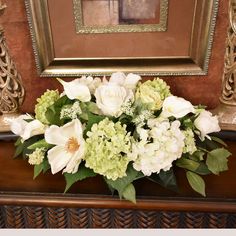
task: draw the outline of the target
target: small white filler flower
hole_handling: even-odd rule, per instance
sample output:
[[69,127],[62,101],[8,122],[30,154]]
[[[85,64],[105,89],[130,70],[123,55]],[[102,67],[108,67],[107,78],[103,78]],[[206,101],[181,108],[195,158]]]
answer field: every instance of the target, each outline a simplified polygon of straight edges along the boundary
[[80,163],[84,156],[85,150],[85,142],[83,138],[83,131],[81,122],[77,118],[61,127],[53,125],[48,128],[45,133],[45,138],[46,142],[52,144],[57,145],[48,151],[48,160],[51,167],[52,175],[64,169],[63,172],[72,173],[76,173],[78,169]]

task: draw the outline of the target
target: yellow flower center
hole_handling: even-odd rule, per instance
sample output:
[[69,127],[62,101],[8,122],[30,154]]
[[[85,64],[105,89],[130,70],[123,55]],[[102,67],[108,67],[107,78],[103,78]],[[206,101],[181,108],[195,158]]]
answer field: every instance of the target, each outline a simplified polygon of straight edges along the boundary
[[80,146],[80,145],[77,140],[76,138],[72,137],[71,137],[66,144],[66,148],[67,152],[72,153],[76,152],[79,148]]

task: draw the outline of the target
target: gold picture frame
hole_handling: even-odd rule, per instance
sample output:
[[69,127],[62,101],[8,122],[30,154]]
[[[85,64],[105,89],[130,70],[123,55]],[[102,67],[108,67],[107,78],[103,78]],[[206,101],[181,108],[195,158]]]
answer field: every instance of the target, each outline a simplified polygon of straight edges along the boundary
[[[208,71],[208,66],[210,58],[217,13],[218,11],[219,0],[192,0],[193,4],[193,13],[192,22],[188,22],[191,26],[191,35],[188,43],[188,55],[175,55],[175,47],[170,55],[140,56],[108,56],[84,57],[79,55],[71,57],[57,56],[55,41],[57,37],[53,37],[53,26],[50,21],[52,12],[49,12],[49,4],[51,0],[25,0],[26,10],[32,38],[35,57],[38,74],[42,77],[75,77],[83,75],[91,75],[95,76],[110,75],[114,72],[119,71],[126,73],[137,73],[144,76],[157,76],[196,75],[206,75]],[[153,36],[163,37],[165,32],[154,32]],[[142,34],[142,38],[152,33],[135,33],[138,37]],[[120,37],[126,36],[131,33],[114,33]],[[98,34],[102,37],[107,34]],[[181,7],[181,4],[177,6],[175,7]],[[163,43],[167,40],[164,38]],[[185,30],[180,28],[177,30]],[[76,35],[76,28],[74,30]],[[112,33],[108,35],[114,35]]]
[[[155,24],[134,24],[130,25],[128,24],[124,24],[101,26],[84,26],[83,21],[82,0],[73,0],[74,8],[75,21],[76,27],[76,31],[78,34],[81,33],[110,33],[131,32],[155,32],[166,31],[167,27],[168,11],[168,6],[169,0],[158,0],[160,5],[160,11],[159,9],[160,18],[159,23]],[[138,1],[143,1],[141,0],[135,0]]]

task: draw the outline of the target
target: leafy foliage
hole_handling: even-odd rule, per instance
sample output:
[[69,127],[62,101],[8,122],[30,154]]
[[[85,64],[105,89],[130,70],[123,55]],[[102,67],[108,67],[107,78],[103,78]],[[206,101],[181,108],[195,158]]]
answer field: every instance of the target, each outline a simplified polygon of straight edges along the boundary
[[159,184],[160,185],[168,189],[173,191],[178,192],[178,188],[176,178],[172,167],[170,170],[166,171],[161,170],[159,174],[153,174],[146,179],[148,179]]
[[199,162],[191,160],[191,159],[182,158],[180,159],[176,162],[176,166],[178,166],[178,167],[186,169],[199,174],[203,175],[207,175],[211,173],[211,172],[207,167],[207,165],[203,162]]
[[197,174],[190,171],[187,171],[186,173],[187,179],[189,183],[193,190],[194,190],[199,193],[203,196],[206,196],[205,191],[205,183],[203,179]]
[[208,153],[206,163],[209,169],[213,173],[217,175],[221,172],[227,170],[228,170],[227,161],[228,163],[228,158],[231,154],[230,152],[223,148],[217,148],[219,149],[212,150],[212,151]]
[[18,157],[18,156],[22,155],[23,158],[26,158],[28,154],[32,153],[34,151],[31,149],[29,149],[29,147],[38,141],[41,137],[42,136],[34,136],[29,139],[23,142],[22,143],[21,139],[18,139],[16,143],[15,142],[16,150],[14,156],[14,158]]
[[110,179],[104,178],[109,187],[118,191],[119,197],[121,198],[123,197],[128,200],[132,199],[133,203],[135,200],[135,191],[132,190],[130,186],[130,185],[133,181],[143,177],[144,175],[140,172],[137,171],[133,169],[132,165],[129,165],[126,172],[127,176],[126,176],[122,178],[118,178],[118,179],[114,181]]
[[29,146],[28,149],[33,150],[37,148],[43,148],[47,150],[53,147],[55,145],[49,144],[44,140],[46,139],[42,139],[38,141]]
[[64,192],[64,193],[68,191],[69,189],[75,182],[80,181],[89,177],[93,177],[96,176],[96,173],[92,172],[94,171],[90,169],[85,167],[84,165],[80,165],[78,172],[74,173],[76,174],[64,173],[64,175],[66,182],[66,186]]
[[68,96],[64,96],[60,98],[59,98],[54,104],[49,107],[48,108],[45,115],[46,117],[46,118],[50,124],[58,125],[59,126],[64,124],[64,120],[60,119],[60,114],[61,110],[64,105],[72,104],[74,102],[67,97]]
[[34,178],[33,176],[34,180],[41,172],[45,173],[46,171],[50,169],[50,166],[48,162],[47,158],[44,158],[43,162],[42,163],[38,165],[34,165]]

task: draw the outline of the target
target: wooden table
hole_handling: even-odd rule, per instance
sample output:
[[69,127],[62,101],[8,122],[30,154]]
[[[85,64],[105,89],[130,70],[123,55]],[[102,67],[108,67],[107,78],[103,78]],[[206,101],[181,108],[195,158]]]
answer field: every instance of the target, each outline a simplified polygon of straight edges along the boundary
[[236,148],[235,133],[226,133],[225,140],[229,139],[232,141],[227,141],[230,150],[233,154],[229,161],[229,171],[223,173],[218,176],[205,176],[207,197],[203,198],[193,192],[186,181],[185,175],[183,171],[177,171],[177,179],[180,189],[180,193],[171,192],[148,180],[140,180],[135,183],[137,192],[137,205],[124,200],[119,200],[117,196],[112,196],[101,177],[90,178],[75,184],[67,194],[63,194],[65,184],[64,177],[60,174],[53,175],[49,172],[44,175],[40,175],[36,180],[33,180],[33,168],[23,159],[13,159],[14,148],[14,142],[11,134],[0,134],[0,228],[58,228],[62,227],[75,228],[178,228],[191,228],[195,227],[199,228],[236,227]]

